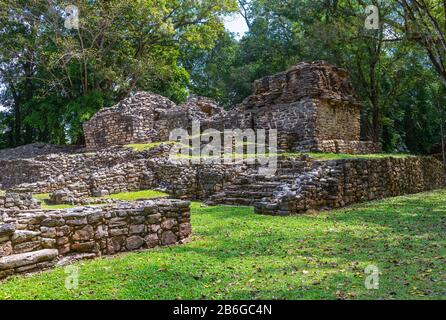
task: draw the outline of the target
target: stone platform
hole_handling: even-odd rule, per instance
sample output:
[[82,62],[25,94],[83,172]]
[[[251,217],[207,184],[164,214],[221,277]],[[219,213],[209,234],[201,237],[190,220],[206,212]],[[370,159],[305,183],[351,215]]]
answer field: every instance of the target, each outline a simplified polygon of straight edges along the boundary
[[14,274],[39,271],[53,266],[62,258],[79,256],[98,257],[102,255],[111,255],[116,253],[184,243],[191,234],[189,202],[176,200],[156,200],[154,201],[140,201],[132,203],[122,203],[110,206],[100,207],[81,207],[72,209],[47,211],[43,210],[0,210],[0,214],[3,220],[0,224],[0,279]]

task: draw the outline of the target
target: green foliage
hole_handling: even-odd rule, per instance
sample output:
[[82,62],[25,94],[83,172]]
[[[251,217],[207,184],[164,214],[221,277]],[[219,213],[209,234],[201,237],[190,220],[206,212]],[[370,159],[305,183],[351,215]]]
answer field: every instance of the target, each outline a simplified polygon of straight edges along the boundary
[[[26,2],[1,0],[0,27],[0,83],[5,84],[5,92],[0,97],[0,103],[9,106],[9,118],[0,118],[2,126],[6,125],[12,129],[13,143],[17,145],[38,140],[56,143],[82,143],[82,123],[102,107],[107,107],[138,90],[154,91],[178,102],[184,101],[188,95],[189,74],[178,62],[181,47],[202,50],[211,49],[223,30],[222,16],[236,9],[235,0],[207,0],[107,1],[78,1],[80,30],[64,28],[65,6],[72,3],[68,1],[59,2],[42,0],[35,0],[31,9]],[[4,138],[3,144],[9,142]]]
[[[243,7],[242,11],[249,25],[249,32],[240,40],[223,30],[222,17],[236,9],[236,0],[224,0],[100,1],[77,1],[81,13],[79,31],[65,29],[63,25],[65,2],[35,0],[31,9],[26,2],[0,0],[3,9],[0,13],[0,103],[8,109],[0,115],[0,148],[39,140],[54,143],[82,143],[82,123],[102,107],[107,107],[138,90],[149,90],[166,96],[177,102],[183,102],[190,93],[212,97],[229,109],[251,93],[251,85],[254,80],[283,70],[301,61],[322,59],[347,69],[359,98],[364,104],[362,115],[363,138],[381,142],[385,152],[429,153],[440,141],[439,127],[444,121],[444,76],[435,61],[444,59],[444,49],[440,43],[424,35],[444,33],[444,10],[435,6],[439,1],[422,3],[418,14],[402,19],[404,1],[357,1],[291,0],[269,1],[264,0],[238,1]],[[372,3],[379,4],[381,27],[378,31],[364,29],[365,6]],[[429,14],[433,17],[422,29],[419,20]],[[418,37],[405,31],[421,27]]]
[[[326,213],[288,217],[255,216],[251,208],[237,207],[207,207],[196,203],[192,205],[192,223],[194,235],[191,243],[175,247],[154,249],[146,252],[122,254],[116,257],[75,263],[79,268],[79,289],[67,290],[64,285],[66,276],[62,267],[28,277],[13,276],[0,284],[0,299],[255,299],[444,299],[444,277],[446,270],[444,255],[446,208],[444,204],[445,191],[389,199],[355,206]],[[363,270],[369,265],[375,265],[380,269],[379,290],[367,290],[364,285],[366,275]]]
[[192,77],[192,89],[195,93],[211,96],[227,106],[237,104],[252,92],[250,85],[255,79],[281,71],[298,62],[323,59],[348,70],[355,90],[364,105],[362,116],[363,137],[381,142],[385,152],[408,152],[420,154],[428,153],[440,140],[439,131],[440,122],[445,120],[439,109],[444,110],[444,101],[438,102],[444,94],[431,88],[441,86],[441,80],[428,62],[425,51],[408,39],[395,22],[402,8],[395,2],[379,1],[382,26],[380,30],[368,30],[364,28],[365,6],[371,2],[304,0],[294,0],[274,1],[255,0],[244,3],[251,30],[238,42],[229,34],[219,40],[215,48],[208,54],[198,53],[186,55],[189,59],[185,65]]

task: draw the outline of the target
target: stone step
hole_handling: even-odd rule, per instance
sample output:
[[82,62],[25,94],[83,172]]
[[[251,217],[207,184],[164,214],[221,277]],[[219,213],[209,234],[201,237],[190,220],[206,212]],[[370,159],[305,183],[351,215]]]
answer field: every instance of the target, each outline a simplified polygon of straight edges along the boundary
[[226,197],[222,198],[218,198],[212,199],[212,202],[215,204],[235,205],[249,206],[253,205],[253,203],[258,201],[258,199],[237,198]]
[[261,192],[272,192],[276,190],[280,185],[264,185],[258,184],[260,185],[250,185],[242,186],[238,185],[234,186],[229,186],[224,189],[224,192],[229,191],[237,191],[244,192],[242,191]]
[[225,195],[232,198],[232,197],[241,198],[257,199],[261,199],[267,197],[272,197],[272,192],[261,191],[241,190],[237,191],[233,190],[235,191],[225,191]]
[[43,269],[48,267],[54,262],[58,255],[58,250],[54,249],[45,249],[31,252],[6,256],[0,258],[0,278],[2,278],[15,273],[28,272],[30,271]]

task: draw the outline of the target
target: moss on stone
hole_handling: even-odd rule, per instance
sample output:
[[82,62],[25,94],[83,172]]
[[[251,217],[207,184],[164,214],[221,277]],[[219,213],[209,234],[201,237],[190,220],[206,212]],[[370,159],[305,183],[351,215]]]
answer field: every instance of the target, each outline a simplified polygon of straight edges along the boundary
[[404,158],[412,156],[408,154],[387,154],[383,153],[379,154],[366,154],[362,155],[348,154],[322,153],[285,153],[281,155],[292,157],[299,157],[305,154],[306,155],[315,160],[326,160],[351,159],[380,159],[392,157],[395,158]]
[[[142,190],[140,191],[130,192],[126,192],[105,196],[99,198],[110,199],[114,199],[118,200],[127,201],[146,200],[159,198],[168,197],[169,195],[163,192],[154,190]],[[34,194],[32,197],[41,202],[41,208],[45,210],[51,210],[64,209],[73,208],[81,205],[57,204],[53,204],[49,203],[50,197],[50,193],[44,193],[40,194]]]
[[171,141],[167,141],[165,142],[160,142],[141,144],[129,144],[124,146],[124,147],[133,149],[133,150],[138,152],[150,150],[163,144],[172,145],[176,142]]

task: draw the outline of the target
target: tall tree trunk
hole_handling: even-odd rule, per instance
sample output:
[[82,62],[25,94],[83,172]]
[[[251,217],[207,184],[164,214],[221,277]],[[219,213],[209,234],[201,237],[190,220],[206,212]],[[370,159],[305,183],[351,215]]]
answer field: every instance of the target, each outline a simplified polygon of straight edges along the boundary
[[20,98],[13,83],[11,81],[9,84],[13,98],[14,102],[14,131],[13,129],[14,137],[14,146],[18,146],[21,145],[22,138],[21,137],[22,130],[21,125],[22,121],[21,116],[21,107]]
[[445,123],[444,117],[444,113],[440,106],[440,102],[438,99],[437,103],[437,107],[440,114],[440,126],[441,142],[441,146],[443,163],[446,165],[446,154],[445,145],[444,126],[444,121]]
[[443,163],[446,165],[446,156],[445,149],[444,132],[444,125],[443,120],[442,118],[440,125],[441,136],[442,154]]
[[22,130],[21,125],[21,107],[19,102],[17,100],[14,104],[14,138],[15,136],[14,142],[14,146],[20,146],[21,144],[22,139],[21,134]]
[[373,47],[369,47],[369,51],[370,55],[369,60],[369,67],[370,91],[369,96],[372,107],[372,122],[373,138],[372,136],[374,142],[380,142],[382,130],[382,113],[379,96],[379,85],[377,77],[377,70],[381,48],[381,44],[373,44]]

